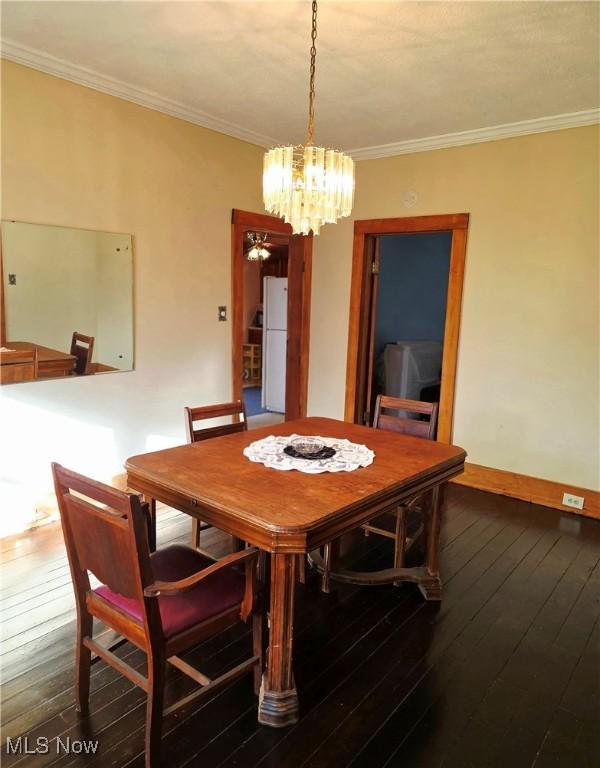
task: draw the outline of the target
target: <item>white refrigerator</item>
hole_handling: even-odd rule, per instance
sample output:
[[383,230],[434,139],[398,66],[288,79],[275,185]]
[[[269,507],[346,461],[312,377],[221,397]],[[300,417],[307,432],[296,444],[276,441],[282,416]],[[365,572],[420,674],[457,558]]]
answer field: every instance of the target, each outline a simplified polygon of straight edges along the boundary
[[262,381],[262,407],[267,410],[281,413],[285,413],[286,358],[287,350],[287,311],[288,279],[268,276],[263,278],[263,341],[262,358],[263,362]]

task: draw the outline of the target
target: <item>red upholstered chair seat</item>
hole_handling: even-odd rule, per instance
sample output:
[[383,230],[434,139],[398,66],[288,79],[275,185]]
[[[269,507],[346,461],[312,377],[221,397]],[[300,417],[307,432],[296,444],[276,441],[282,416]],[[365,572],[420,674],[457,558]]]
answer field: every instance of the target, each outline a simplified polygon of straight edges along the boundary
[[[162,595],[158,598],[164,636],[171,637],[212,617],[242,602],[245,588],[245,577],[230,567],[208,577],[193,587],[176,595]],[[214,561],[192,548],[182,545],[170,545],[150,555],[155,581],[177,581],[212,565]],[[95,593],[118,609],[138,621],[142,621],[142,611],[138,600],[125,597],[112,591],[105,585],[94,590]]]

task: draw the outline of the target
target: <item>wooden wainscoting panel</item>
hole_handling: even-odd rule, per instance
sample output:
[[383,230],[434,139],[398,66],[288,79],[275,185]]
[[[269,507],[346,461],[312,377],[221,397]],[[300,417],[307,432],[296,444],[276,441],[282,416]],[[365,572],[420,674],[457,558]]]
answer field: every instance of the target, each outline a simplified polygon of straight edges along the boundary
[[[503,470],[495,469],[471,463],[465,463],[465,473],[455,478],[453,482],[486,491],[499,494],[572,513],[600,519],[600,492],[570,485],[566,483],[560,483]],[[584,497],[584,510],[578,510],[561,504],[564,492]]]

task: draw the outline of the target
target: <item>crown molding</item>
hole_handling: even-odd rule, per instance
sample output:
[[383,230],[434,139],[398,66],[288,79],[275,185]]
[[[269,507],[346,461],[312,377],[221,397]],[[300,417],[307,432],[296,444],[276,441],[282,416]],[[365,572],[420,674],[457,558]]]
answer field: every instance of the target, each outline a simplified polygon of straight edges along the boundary
[[222,119],[156,93],[99,73],[64,60],[3,38],[0,43],[0,57],[12,61],[78,84],[125,100],[250,143],[263,147],[272,146],[278,143],[274,138],[252,131],[242,126]]
[[[156,93],[99,73],[7,39],[2,39],[0,43],[0,57],[46,73],[140,105],[183,120],[262,147],[269,147],[279,143],[275,138],[249,130],[243,126],[222,119]],[[600,108],[563,114],[435,136],[357,148],[347,152],[356,160],[375,159],[510,138],[525,135],[584,126],[600,123]]]
[[600,123],[600,108],[551,116],[442,135],[354,149],[347,152],[356,160],[361,160],[383,158],[397,155],[408,154],[503,139],[521,136],[584,126]]

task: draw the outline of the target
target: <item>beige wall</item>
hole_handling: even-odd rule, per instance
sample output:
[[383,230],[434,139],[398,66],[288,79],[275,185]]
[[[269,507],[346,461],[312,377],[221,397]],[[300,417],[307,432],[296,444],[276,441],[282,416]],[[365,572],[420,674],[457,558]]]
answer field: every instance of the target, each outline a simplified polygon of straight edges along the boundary
[[48,484],[50,459],[99,477],[108,477],[121,470],[123,460],[129,455],[184,440],[182,407],[230,398],[230,323],[217,322],[217,305],[230,303],[230,220],[232,207],[261,211],[262,149],[251,145],[80,86],[5,61],[2,65],[2,218],[134,234],[135,371],[73,380],[14,385],[2,388],[1,417],[11,440],[3,440],[1,462],[13,517],[18,515]]
[[[126,456],[183,440],[183,405],[216,401],[230,396],[230,324],[217,322],[217,305],[230,303],[230,216],[232,207],[259,211],[262,149],[12,63],[2,62],[2,218],[134,234],[135,372],[5,387],[0,394],[4,440],[0,457],[11,519],[27,513],[48,484],[50,459],[106,479],[119,471]],[[598,483],[598,129],[581,128],[465,147],[357,163],[356,219],[467,211],[471,214],[457,386],[455,441],[467,448],[471,462],[597,489]],[[352,220],[323,228],[314,252],[309,414],[343,415],[352,235]],[[418,192],[418,205],[407,211],[401,202],[409,189]]]
[[[462,147],[357,163],[354,219],[468,212],[470,217],[457,381],[454,440],[468,451],[470,462],[594,489],[599,488],[598,349],[598,127],[584,127]],[[342,417],[343,411],[353,223],[349,219],[336,226],[326,226],[314,243],[309,413]],[[408,211],[402,204],[407,192],[415,190],[419,202]]]

